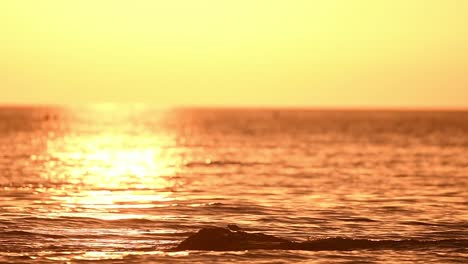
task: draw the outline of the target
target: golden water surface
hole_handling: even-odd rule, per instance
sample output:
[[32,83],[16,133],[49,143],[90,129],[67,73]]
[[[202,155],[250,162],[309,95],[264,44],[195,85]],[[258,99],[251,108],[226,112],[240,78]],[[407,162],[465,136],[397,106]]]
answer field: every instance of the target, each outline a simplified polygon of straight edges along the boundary
[[409,251],[319,252],[269,252],[263,251],[214,253],[210,252],[166,252],[191,233],[204,226],[235,223],[248,230],[260,231],[297,240],[328,237],[378,239],[466,239],[468,231],[468,114],[452,112],[401,112],[226,109],[158,109],[142,105],[124,105],[102,104],[83,107],[53,108],[0,108],[0,234],[0,261],[89,261],[122,260],[128,263],[176,261],[201,262],[309,261],[314,262],[363,260],[397,262],[460,260],[468,256],[466,249],[431,249],[431,253]]

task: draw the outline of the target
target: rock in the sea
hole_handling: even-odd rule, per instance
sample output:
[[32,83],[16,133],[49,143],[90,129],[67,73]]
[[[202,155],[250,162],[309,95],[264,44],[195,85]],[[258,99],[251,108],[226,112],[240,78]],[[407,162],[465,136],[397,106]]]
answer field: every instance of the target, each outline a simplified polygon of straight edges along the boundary
[[241,231],[232,231],[228,229],[217,227],[212,227],[208,228],[204,228],[200,230],[195,234],[182,241],[174,250],[201,250],[224,251],[235,251],[253,249],[280,249],[286,247],[293,242],[273,236],[260,233],[248,233]]

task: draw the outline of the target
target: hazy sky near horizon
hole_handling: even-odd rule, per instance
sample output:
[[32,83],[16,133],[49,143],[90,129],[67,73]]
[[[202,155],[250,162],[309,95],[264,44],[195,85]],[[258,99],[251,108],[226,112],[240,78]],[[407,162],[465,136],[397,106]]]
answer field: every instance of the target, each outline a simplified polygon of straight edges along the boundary
[[152,0],[84,0],[76,1],[38,0],[0,1],[0,103],[21,103],[26,104],[106,102],[141,102],[165,105],[293,106],[344,107],[362,106],[373,107],[468,107],[468,0],[298,0],[294,1],[256,0],[201,0],[197,1],[185,0],[162,1]]

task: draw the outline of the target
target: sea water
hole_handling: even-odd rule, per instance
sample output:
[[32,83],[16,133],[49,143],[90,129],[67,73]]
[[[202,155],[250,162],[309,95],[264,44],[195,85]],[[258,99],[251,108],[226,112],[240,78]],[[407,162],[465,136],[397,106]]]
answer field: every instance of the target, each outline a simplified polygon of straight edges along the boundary
[[[103,105],[82,107],[0,107],[0,263],[73,263],[78,262],[101,263],[211,263],[280,263],[284,262],[323,263],[375,262],[384,263],[468,263],[468,112],[407,111],[266,109],[160,109],[139,105]],[[261,232],[297,241],[336,237],[348,239],[433,241],[432,246],[414,247],[397,246],[393,248],[338,251],[314,251],[254,250],[237,252],[171,251],[178,243],[201,228],[211,226],[223,226],[234,223],[248,232]],[[452,243],[437,243],[449,239]]]

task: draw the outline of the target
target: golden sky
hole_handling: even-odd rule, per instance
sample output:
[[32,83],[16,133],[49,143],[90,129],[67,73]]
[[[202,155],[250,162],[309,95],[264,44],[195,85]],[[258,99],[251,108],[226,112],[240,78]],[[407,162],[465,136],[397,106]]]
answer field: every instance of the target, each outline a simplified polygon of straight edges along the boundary
[[46,103],[127,102],[141,102],[164,105],[287,106],[339,107],[468,107],[468,0],[246,0],[170,0],[81,0],[77,1],[49,0],[5,0],[0,2],[0,103],[42,104]]

